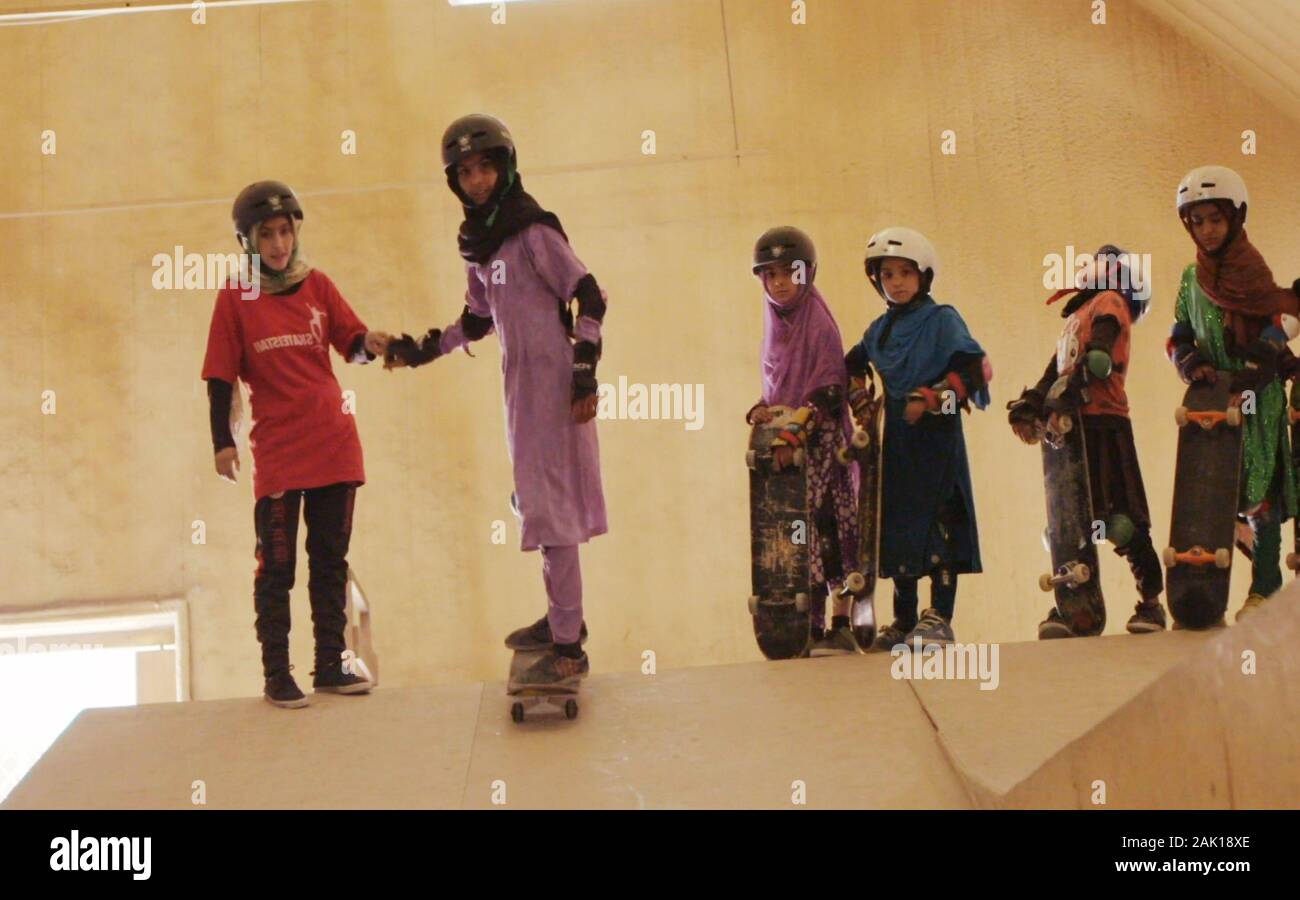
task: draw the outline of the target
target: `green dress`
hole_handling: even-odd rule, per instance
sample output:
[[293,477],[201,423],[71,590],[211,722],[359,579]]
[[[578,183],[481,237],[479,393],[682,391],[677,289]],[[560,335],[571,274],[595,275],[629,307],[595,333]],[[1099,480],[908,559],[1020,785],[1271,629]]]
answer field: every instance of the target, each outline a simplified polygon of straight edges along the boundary
[[[1276,488],[1279,479],[1281,489],[1273,499],[1276,520],[1280,522],[1296,515],[1297,503],[1296,473],[1289,446],[1286,396],[1282,383],[1275,378],[1256,394],[1256,414],[1245,416],[1245,424],[1241,494],[1242,510],[1250,509],[1270,495],[1270,487]],[[1175,313],[1176,321],[1190,325],[1195,335],[1197,348],[1202,357],[1217,369],[1232,372],[1244,369],[1244,361],[1228,354],[1224,332],[1222,311],[1202,290],[1196,278],[1196,264],[1187,265],[1182,275]]]

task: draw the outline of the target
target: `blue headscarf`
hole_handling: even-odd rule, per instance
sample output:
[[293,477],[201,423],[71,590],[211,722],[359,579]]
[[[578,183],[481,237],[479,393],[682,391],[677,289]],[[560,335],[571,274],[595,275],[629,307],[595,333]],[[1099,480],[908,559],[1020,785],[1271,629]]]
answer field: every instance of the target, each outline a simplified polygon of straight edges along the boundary
[[[889,397],[902,400],[910,391],[939,380],[954,354],[983,355],[984,351],[971,335],[960,315],[954,307],[937,303],[926,293],[904,305],[894,306],[870,325],[864,338],[870,358],[883,379]],[[986,385],[969,397],[978,409],[985,409],[990,401],[990,394]]]

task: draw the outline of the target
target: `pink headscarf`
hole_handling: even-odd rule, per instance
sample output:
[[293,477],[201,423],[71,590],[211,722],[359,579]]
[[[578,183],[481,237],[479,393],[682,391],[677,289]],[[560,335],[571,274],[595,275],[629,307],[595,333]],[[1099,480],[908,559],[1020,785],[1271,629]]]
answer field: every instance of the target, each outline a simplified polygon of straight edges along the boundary
[[795,301],[784,308],[764,292],[766,301],[761,357],[764,405],[803,406],[815,390],[834,385],[847,390],[847,375],[840,333],[832,314],[815,285],[809,284]]

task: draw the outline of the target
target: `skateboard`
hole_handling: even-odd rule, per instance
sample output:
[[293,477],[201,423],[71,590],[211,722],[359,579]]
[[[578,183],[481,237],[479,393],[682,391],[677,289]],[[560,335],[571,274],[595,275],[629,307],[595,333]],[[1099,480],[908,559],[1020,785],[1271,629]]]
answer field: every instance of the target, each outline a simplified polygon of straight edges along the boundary
[[751,575],[752,591],[748,604],[756,639],[762,653],[769,659],[787,659],[801,655],[810,637],[811,576],[805,463],[802,447],[794,450],[794,465],[777,472],[772,465],[772,442],[791,421],[796,411],[787,407],[772,407],[775,414],[772,422],[753,425],[746,457],[750,483]]
[[527,710],[540,706],[552,708],[563,713],[566,719],[572,720],[577,717],[579,709],[577,700],[581,682],[578,677],[551,685],[543,686],[521,686],[519,681],[525,671],[548,651],[543,650],[525,651],[513,651],[506,694],[511,698],[511,718],[516,723],[524,723]]
[[1243,441],[1241,410],[1231,406],[1230,372],[1219,371],[1215,384],[1198,382],[1188,386],[1183,404],[1174,411],[1179,430],[1169,547],[1161,554],[1167,573],[1167,601],[1175,621],[1187,628],[1208,628],[1221,622],[1227,607],[1239,495],[1239,482]]
[[884,395],[878,396],[874,379],[870,383],[854,378],[850,395],[858,422],[848,446],[838,454],[839,461],[844,465],[856,460],[859,466],[858,520],[859,539],[858,558],[860,571],[848,573],[840,594],[851,598],[850,623],[859,646],[866,650],[875,639],[877,627],[874,605],[878,568],[881,439],[879,428]]
[[[1291,452],[1294,465],[1300,466],[1300,417],[1300,385],[1300,378],[1292,383],[1287,413],[1290,429]],[[1293,552],[1286,554],[1285,564],[1295,575],[1300,576],[1300,516],[1294,520]]]
[[349,566],[346,589],[346,606],[345,649],[343,659],[344,671],[365,678],[378,687],[379,664],[372,644],[371,621],[371,608],[355,572]]
[[1039,577],[1039,586],[1045,592],[1054,592],[1056,610],[1077,636],[1099,635],[1105,628],[1106,612],[1100,581],[1098,553],[1093,533],[1094,515],[1084,429],[1075,412],[1051,415],[1043,432],[1042,457],[1048,523],[1044,533],[1045,543],[1050,554],[1052,571]]

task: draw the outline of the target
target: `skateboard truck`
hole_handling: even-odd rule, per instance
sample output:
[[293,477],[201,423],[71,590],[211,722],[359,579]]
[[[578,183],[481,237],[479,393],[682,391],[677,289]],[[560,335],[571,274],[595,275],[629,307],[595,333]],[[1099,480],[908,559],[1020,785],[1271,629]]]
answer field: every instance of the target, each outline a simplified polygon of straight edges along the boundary
[[1231,564],[1231,548],[1220,548],[1212,552],[1198,545],[1193,547],[1186,551],[1179,552],[1173,547],[1166,547],[1162,554],[1162,560],[1166,568],[1173,568],[1179,564],[1191,565],[1201,567],[1213,564],[1218,569],[1228,569]]
[[1209,431],[1219,424],[1224,422],[1229,427],[1235,428],[1241,425],[1241,410],[1237,407],[1230,407],[1225,411],[1206,410],[1202,411],[1190,410],[1184,406],[1180,406],[1175,409],[1175,421],[1180,428],[1192,424],[1198,425],[1204,430]]
[[1052,592],[1057,585],[1064,585],[1070,588],[1074,588],[1091,581],[1092,573],[1090,567],[1083,563],[1069,563],[1059,567],[1055,574],[1044,574],[1040,576],[1039,583],[1040,589],[1046,592]]
[[566,719],[571,720],[576,718],[578,714],[578,705],[575,699],[561,694],[547,694],[525,695],[520,694],[518,699],[513,702],[511,708],[511,718],[516,724],[524,723],[526,716],[526,710],[539,705],[550,705],[562,710]]
[[869,594],[867,577],[861,572],[850,572],[845,578],[844,583],[840,591],[840,596],[851,599],[850,616],[850,623],[853,629],[855,638],[861,644],[869,644],[875,639],[876,627],[873,591]]

